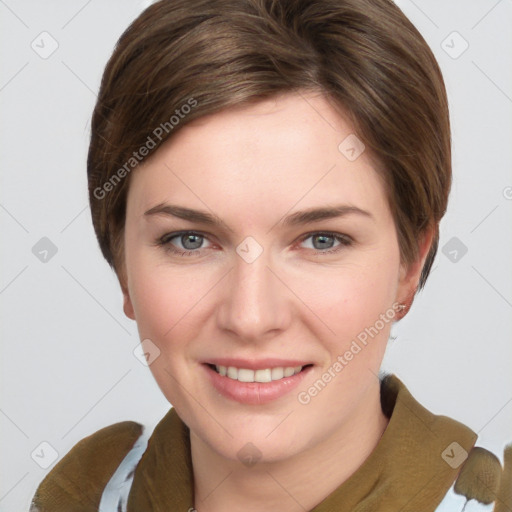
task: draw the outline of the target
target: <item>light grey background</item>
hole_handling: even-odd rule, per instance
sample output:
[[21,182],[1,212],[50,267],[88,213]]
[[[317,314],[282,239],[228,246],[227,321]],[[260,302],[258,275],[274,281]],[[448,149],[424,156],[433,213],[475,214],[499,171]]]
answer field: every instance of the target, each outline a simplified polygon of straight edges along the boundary
[[[92,228],[87,195],[86,164],[90,119],[103,68],[119,35],[150,2],[128,1],[0,0],[1,73],[0,78],[1,137],[0,220],[2,232],[0,286],[1,322],[1,441],[0,511],[26,510],[39,482],[53,468],[52,449],[61,457],[79,440],[105,426],[123,420],[135,420],[152,427],[170,408],[148,370],[132,353],[139,341],[135,323],[124,316],[118,282],[101,255]],[[392,330],[397,339],[390,342],[383,369],[397,373],[417,399],[433,412],[454,417],[480,434],[478,444],[490,448],[501,458],[505,443],[512,441],[512,68],[512,0],[415,0],[399,0],[399,4],[434,50],[444,74],[449,95],[453,132],[454,182],[448,212],[441,225],[441,243],[434,270],[408,316]],[[57,247],[57,254],[44,256],[38,243],[45,236]],[[48,56],[54,44],[59,47]],[[463,256],[461,244],[468,248]]]

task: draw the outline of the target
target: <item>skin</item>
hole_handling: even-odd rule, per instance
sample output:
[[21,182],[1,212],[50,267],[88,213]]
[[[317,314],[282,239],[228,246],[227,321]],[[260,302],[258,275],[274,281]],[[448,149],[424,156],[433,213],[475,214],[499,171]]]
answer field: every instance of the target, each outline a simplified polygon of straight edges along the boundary
[[[392,325],[391,321],[305,406],[296,397],[318,380],[349,347],[353,340],[395,304],[412,298],[433,236],[429,230],[419,242],[418,260],[408,267],[401,264],[396,228],[385,196],[383,184],[367,151],[351,163],[338,149],[338,144],[354,131],[343,115],[321,94],[284,94],[245,108],[232,109],[196,120],[179,131],[131,176],[124,233],[126,282],[122,283],[125,315],[137,322],[140,338],[152,340],[161,353],[149,366],[160,388],[191,431],[191,447],[195,484],[195,508],[200,512],[228,510],[262,511],[279,509],[283,512],[310,510],[349,477],[375,448],[389,421],[381,412],[378,374]],[[313,369],[296,390],[268,404],[246,405],[223,397],[211,386],[201,365],[206,358],[219,357],[261,358],[266,357],[293,358],[313,362]],[[304,209],[341,204],[356,206],[372,215],[353,214],[287,227],[277,223],[285,216]],[[166,215],[143,215],[147,211],[162,202],[214,213],[224,222],[221,226],[211,226]],[[167,240],[166,247],[155,244],[163,235],[189,229],[204,235],[188,253],[180,236]],[[264,250],[254,262],[248,263],[235,252],[238,245],[250,235]],[[236,453],[250,441],[262,453],[257,465],[248,467],[240,462]],[[336,239],[318,240],[318,234],[327,231],[350,237],[351,245],[340,244]]]

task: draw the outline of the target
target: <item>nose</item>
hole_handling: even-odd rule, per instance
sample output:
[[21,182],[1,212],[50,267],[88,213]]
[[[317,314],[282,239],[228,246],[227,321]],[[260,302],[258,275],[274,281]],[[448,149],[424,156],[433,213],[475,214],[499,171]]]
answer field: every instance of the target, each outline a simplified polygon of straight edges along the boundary
[[255,261],[249,263],[241,257],[235,255],[233,268],[223,280],[223,291],[217,314],[218,327],[233,333],[241,340],[248,342],[254,342],[266,340],[277,335],[288,327],[291,315],[290,292],[285,285],[277,276],[277,272],[271,268],[271,262],[268,254],[264,251]]

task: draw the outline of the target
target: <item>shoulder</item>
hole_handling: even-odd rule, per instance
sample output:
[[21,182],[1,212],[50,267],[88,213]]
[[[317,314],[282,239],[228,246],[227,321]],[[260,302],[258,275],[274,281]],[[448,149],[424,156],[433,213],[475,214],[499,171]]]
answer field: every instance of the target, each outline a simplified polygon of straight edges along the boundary
[[473,512],[506,512],[512,510],[512,443],[504,448],[503,461],[503,467],[498,457],[483,447],[474,447],[468,455],[457,478],[436,510],[436,512],[451,512],[455,510],[466,510]]
[[[445,512],[462,509],[466,502],[471,502],[471,507],[467,510],[489,510],[490,504],[497,503],[494,512],[512,511],[512,443],[504,448],[502,460],[491,451],[481,446],[475,446],[478,436],[467,426],[448,416],[434,414],[417,402],[399,378],[392,373],[381,378],[381,404],[384,414],[413,432],[413,440],[420,438],[420,443],[416,448],[418,454],[422,452],[427,457],[432,457],[438,472],[451,468],[451,473],[445,483],[451,480],[452,484],[436,512]],[[428,452],[423,451],[428,445]]]
[[55,466],[39,485],[33,498],[31,506],[31,512],[58,512],[63,511],[86,512],[97,511],[103,490],[114,472],[123,459],[143,432],[143,425],[132,421],[124,421],[103,428],[79,441]]

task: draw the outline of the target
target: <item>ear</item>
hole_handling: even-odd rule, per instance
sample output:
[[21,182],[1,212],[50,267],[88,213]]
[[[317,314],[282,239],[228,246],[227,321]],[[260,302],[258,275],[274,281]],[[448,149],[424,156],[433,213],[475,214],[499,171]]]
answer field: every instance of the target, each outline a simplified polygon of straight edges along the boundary
[[133,305],[127,288],[124,288],[126,289],[123,289],[123,309],[126,316],[131,319],[136,320]]
[[130,295],[129,289],[127,283],[126,273],[123,267],[118,274],[118,280],[122,291],[123,297],[123,310],[126,316],[131,319],[136,320],[133,306]]
[[398,302],[407,305],[400,316],[401,318],[407,313],[411,306],[415,296],[419,283],[421,273],[433,241],[435,229],[434,226],[426,229],[418,243],[418,252],[416,260],[409,265],[401,264],[396,299]]

